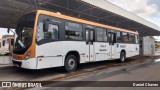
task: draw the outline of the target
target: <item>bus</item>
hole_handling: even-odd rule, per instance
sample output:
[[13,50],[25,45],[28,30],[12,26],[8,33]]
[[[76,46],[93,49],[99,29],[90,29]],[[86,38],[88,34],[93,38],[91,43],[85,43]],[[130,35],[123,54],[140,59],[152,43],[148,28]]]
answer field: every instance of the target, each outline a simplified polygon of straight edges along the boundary
[[1,40],[0,38],[0,54],[3,55],[4,55],[4,52],[5,40],[3,37]]
[[0,39],[0,55],[2,55],[2,41],[4,40]]
[[2,38],[1,47],[1,54],[3,55],[7,55],[12,54],[14,42],[14,37],[4,37],[6,38]]
[[15,42],[12,59],[14,65],[21,68],[32,69],[41,69],[55,67],[59,67],[63,66],[65,70],[69,72],[76,70],[77,65],[84,63],[94,62],[108,60],[119,60],[119,62],[125,62],[126,58],[134,56],[139,54],[139,46],[138,41],[139,33],[133,31],[115,27],[86,20],[65,15],[59,13],[42,10],[37,10],[37,11],[25,14],[18,21],[15,34]]

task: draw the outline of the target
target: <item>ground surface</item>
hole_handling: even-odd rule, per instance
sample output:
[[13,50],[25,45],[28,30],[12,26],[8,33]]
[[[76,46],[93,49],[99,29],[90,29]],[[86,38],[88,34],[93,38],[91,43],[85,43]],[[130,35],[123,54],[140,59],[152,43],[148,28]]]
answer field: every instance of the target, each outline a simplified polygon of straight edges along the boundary
[[[75,72],[67,73],[62,70],[62,68],[55,68],[39,70],[32,70],[20,69],[12,66],[11,61],[9,56],[1,56],[0,59],[0,81],[160,81],[160,65],[158,57],[155,58],[151,57],[142,57],[138,56],[133,58],[129,58],[126,63],[118,63],[115,61],[106,61],[93,63],[85,64],[80,65],[76,71]],[[147,90],[145,89],[154,90],[160,89],[160,88],[156,88],[152,87],[152,88],[147,87],[135,88],[123,87],[119,88],[117,87],[113,88],[109,87],[85,87],[85,84],[84,87],[78,87],[56,88],[54,87],[54,90],[80,90],[95,90],[99,89],[104,90],[108,89],[111,90],[122,90],[120,89],[127,90]],[[49,90],[53,89],[53,87],[46,87],[44,88],[38,88],[34,90],[38,90],[41,89],[44,90]],[[50,86],[54,86],[54,84],[56,83],[46,83],[48,84],[44,84],[44,86],[46,85]],[[31,90],[34,88],[28,88]]]

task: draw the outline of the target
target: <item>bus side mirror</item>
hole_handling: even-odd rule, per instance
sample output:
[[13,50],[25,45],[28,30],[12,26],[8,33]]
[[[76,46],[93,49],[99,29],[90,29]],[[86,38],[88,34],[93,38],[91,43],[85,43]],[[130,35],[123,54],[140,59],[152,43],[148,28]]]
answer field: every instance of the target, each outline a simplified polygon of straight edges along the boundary
[[44,21],[43,24],[43,28],[44,26],[43,31],[44,32],[48,32],[49,25],[49,21]]
[[11,29],[9,28],[7,28],[7,31],[8,35]]

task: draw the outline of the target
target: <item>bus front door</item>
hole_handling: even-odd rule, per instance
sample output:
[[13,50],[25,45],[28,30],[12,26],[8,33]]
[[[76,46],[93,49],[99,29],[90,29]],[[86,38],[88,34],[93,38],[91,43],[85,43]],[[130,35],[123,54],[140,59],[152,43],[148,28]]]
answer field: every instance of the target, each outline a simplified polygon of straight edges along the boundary
[[114,59],[115,57],[115,49],[116,37],[116,33],[110,32],[108,34],[110,49],[110,59]]
[[86,29],[86,47],[85,58],[85,62],[90,62],[94,60],[94,30],[90,29]]

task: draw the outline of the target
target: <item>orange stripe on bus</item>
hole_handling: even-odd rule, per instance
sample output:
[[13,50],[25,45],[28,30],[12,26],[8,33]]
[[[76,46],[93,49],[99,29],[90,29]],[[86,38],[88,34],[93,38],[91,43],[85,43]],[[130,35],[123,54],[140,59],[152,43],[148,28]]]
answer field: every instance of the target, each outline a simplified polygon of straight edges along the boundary
[[107,25],[101,24],[98,23],[85,20],[76,18],[69,16],[63,15],[48,11],[40,10],[38,10],[38,14],[42,14],[52,16],[59,18],[73,21],[81,23],[83,23],[95,26],[106,28],[115,30],[120,31],[122,31],[135,34],[139,34],[140,33],[132,31],[125,29],[119,28]]

